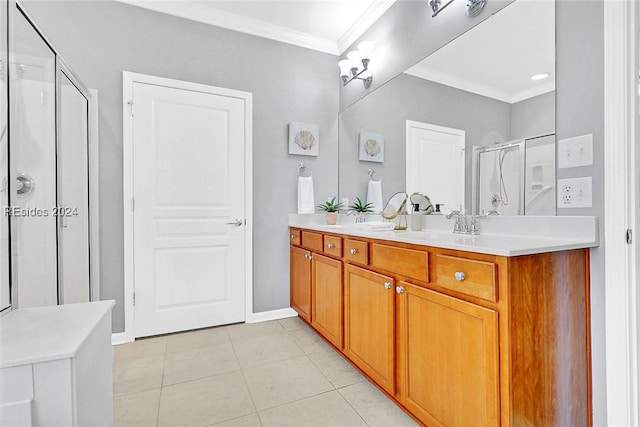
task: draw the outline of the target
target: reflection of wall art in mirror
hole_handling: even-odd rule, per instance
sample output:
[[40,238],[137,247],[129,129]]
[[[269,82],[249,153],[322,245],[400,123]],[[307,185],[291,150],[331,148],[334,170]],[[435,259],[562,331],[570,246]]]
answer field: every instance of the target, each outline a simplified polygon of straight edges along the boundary
[[384,162],[384,135],[370,132],[360,132],[359,141],[359,160],[364,161],[378,162],[380,163]]
[[314,124],[309,124],[297,122],[291,122],[289,125],[289,154],[313,156],[318,156],[319,148],[319,126]]

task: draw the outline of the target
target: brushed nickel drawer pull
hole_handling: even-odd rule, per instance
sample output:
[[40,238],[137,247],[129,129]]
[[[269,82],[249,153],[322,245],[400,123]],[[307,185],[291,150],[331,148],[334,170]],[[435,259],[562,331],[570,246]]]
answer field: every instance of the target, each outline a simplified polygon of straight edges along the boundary
[[464,281],[466,277],[465,273],[458,271],[460,272],[455,272],[454,275],[456,281]]
[[351,248],[350,250],[350,254],[352,255],[356,255],[358,251],[357,250],[356,248]]
[[385,289],[391,289],[392,287],[392,283],[390,282],[384,282],[384,285]]
[[327,248],[329,249],[333,249],[335,247],[334,243],[327,243]]
[[405,292],[405,288],[401,286],[397,286],[396,289],[396,293],[401,294]]
[[291,240],[295,240],[297,237],[297,235],[293,234],[290,235]]

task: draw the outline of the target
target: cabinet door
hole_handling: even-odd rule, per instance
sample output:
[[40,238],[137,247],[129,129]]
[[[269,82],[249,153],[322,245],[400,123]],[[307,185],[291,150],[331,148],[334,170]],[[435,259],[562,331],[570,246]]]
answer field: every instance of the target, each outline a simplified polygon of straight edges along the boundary
[[312,270],[312,325],[328,340],[337,347],[341,349],[343,335],[342,331],[343,295],[342,263],[343,262],[313,253]]
[[402,282],[398,300],[399,319],[398,342],[400,362],[399,384],[401,401],[407,408],[429,426],[468,426],[473,425],[494,426],[499,424],[499,382],[498,315],[495,311],[422,288]]
[[295,247],[290,247],[290,306],[297,311],[300,317],[309,322],[311,321],[311,267],[310,254],[308,251]]
[[394,282],[392,278],[365,270],[351,265],[345,265],[345,310],[344,314],[345,340],[344,350],[345,354],[379,385],[391,394],[394,394],[394,294],[393,288]]

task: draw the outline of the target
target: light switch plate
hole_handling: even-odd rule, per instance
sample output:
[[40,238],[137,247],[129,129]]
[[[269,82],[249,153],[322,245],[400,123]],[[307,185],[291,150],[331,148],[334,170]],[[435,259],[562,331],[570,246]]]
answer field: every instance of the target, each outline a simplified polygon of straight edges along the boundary
[[558,208],[588,208],[592,207],[592,177],[584,177],[580,178],[558,179],[557,204]]
[[558,140],[558,167],[559,169],[583,166],[588,166],[593,164],[593,134],[589,134],[571,138]]

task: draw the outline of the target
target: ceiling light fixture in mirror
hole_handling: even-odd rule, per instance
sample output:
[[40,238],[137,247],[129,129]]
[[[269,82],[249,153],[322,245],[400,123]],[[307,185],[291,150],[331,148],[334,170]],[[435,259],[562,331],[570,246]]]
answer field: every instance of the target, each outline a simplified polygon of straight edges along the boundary
[[[468,17],[475,17],[479,15],[482,11],[486,3],[486,0],[467,0],[466,12]],[[432,18],[436,17],[439,13],[452,3],[455,0],[450,0],[442,6],[440,5],[442,4],[441,0],[429,0],[429,4],[433,11]]]

